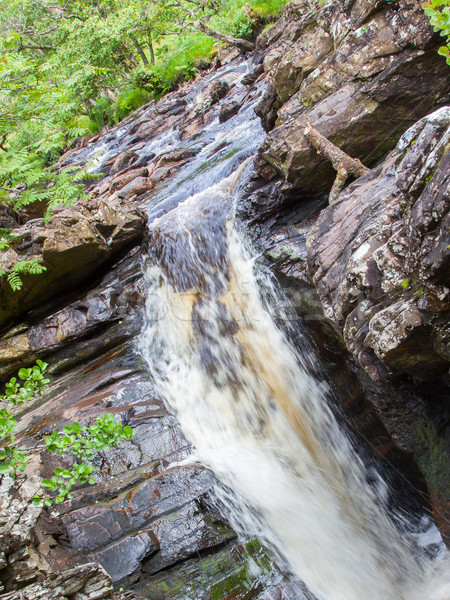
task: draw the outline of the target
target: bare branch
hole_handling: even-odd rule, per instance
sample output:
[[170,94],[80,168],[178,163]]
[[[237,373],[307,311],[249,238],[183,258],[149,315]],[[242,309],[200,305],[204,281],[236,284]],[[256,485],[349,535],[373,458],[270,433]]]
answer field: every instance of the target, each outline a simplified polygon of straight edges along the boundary
[[347,180],[350,175],[358,178],[369,172],[368,168],[364,166],[360,160],[351,157],[332,143],[315,128],[309,122],[304,130],[305,136],[311,144],[317,149],[318,153],[322,154],[332,163],[333,167],[337,172],[336,178],[329,196],[329,202],[332,203],[343,188]]
[[234,38],[232,37],[213,30],[200,21],[198,21],[192,24],[193,28],[210,37],[212,37],[226,43],[237,47],[244,52],[248,52],[254,50],[254,44],[248,41],[241,38]]

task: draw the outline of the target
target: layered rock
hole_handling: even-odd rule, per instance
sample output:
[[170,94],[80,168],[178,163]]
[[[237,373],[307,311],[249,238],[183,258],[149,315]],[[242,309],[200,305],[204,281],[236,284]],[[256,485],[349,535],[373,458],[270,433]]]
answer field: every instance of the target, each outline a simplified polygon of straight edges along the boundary
[[273,43],[263,60],[270,82],[259,112],[267,129],[272,129],[261,149],[260,172],[264,176],[264,161],[273,166],[294,188],[296,198],[322,197],[330,190],[334,175],[330,164],[313,150],[302,132],[309,121],[324,135],[350,155],[360,159],[368,166],[372,166],[392,148],[405,129],[427,113],[448,91],[450,76],[446,63],[436,54],[438,43],[419,3],[405,0],[395,3],[384,3],[353,0],[327,3],[321,9],[316,3],[300,0],[291,4],[285,17],[258,41],[261,46]]
[[[418,386],[416,394],[397,391],[393,395],[377,393],[373,398],[384,422],[401,446],[414,453],[422,466],[432,492],[439,495],[440,510],[445,512],[445,503],[450,500],[442,486],[447,477],[444,445],[433,426],[433,402],[429,405],[420,389],[424,382],[437,381],[445,376],[450,365],[449,291],[450,257],[450,108],[445,107],[422,119],[404,134],[395,149],[380,166],[355,182],[339,195],[334,204],[323,210],[307,237],[308,265],[326,316],[343,336],[347,348],[378,387],[397,376],[406,377]],[[440,456],[430,456],[432,443]],[[430,461],[441,465],[439,472],[431,465]],[[433,400],[438,403],[439,393]]]
[[36,306],[44,304],[47,300],[77,287],[99,273],[99,269],[107,262],[119,256],[142,239],[146,221],[146,216],[140,209],[116,198],[114,199],[94,199],[84,204],[73,207],[64,207],[55,213],[47,223],[40,219],[30,221],[20,227],[13,229],[14,240],[7,251],[2,253],[0,266],[6,274],[11,273],[16,265],[25,261],[37,260],[46,270],[38,276],[28,273],[20,274],[23,285],[19,291],[12,293],[6,275],[0,279],[0,327],[14,320]]

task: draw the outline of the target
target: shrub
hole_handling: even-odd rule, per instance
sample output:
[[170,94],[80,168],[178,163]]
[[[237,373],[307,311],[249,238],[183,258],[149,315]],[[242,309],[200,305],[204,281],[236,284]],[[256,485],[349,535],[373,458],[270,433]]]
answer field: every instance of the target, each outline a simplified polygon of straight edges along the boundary
[[[44,440],[46,450],[65,456],[72,456],[73,463],[69,468],[61,467],[55,468],[52,478],[41,480],[42,487],[55,494],[55,502],[59,503],[74,496],[71,491],[74,485],[86,483],[93,484],[97,482],[92,476],[97,469],[92,463],[98,453],[117,446],[122,440],[130,440],[135,436],[130,426],[123,426],[117,422],[112,414],[106,414],[94,420],[91,425],[81,425],[76,422],[64,427],[63,433],[53,430]],[[26,450],[20,450],[15,442],[16,418],[7,408],[21,405],[25,402],[44,394],[50,382],[46,377],[47,363],[37,359],[35,366],[20,369],[17,377],[13,377],[5,386],[5,393],[0,396],[0,402],[7,406],[0,409],[0,476],[8,475],[12,477],[25,469],[30,459]],[[50,497],[36,495],[32,503],[50,505],[54,502]]]

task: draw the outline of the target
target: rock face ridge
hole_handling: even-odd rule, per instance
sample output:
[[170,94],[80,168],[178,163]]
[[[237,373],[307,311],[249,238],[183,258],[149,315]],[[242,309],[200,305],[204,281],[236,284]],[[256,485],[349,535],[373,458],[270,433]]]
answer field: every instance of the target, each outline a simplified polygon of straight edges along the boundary
[[[270,45],[264,57],[264,68],[269,78],[267,91],[257,111],[269,133],[260,151],[259,174],[264,179],[276,178],[280,173],[289,185],[290,195],[285,195],[285,204],[316,198],[324,198],[331,188],[334,174],[330,164],[313,150],[302,132],[308,122],[344,151],[371,167],[391,149],[405,130],[434,107],[448,94],[450,75],[446,63],[435,55],[439,44],[418,2],[403,0],[395,3],[353,0],[327,3],[323,7],[307,0],[299,0],[289,5],[285,14],[275,26],[259,38],[258,45],[263,49]],[[258,214],[258,195],[254,199],[254,210]]]
[[0,279],[0,329],[9,320],[13,321],[29,310],[58,294],[68,291],[98,273],[101,266],[108,261],[115,258],[142,239],[147,216],[138,208],[116,199],[106,201],[94,199],[80,206],[62,208],[46,223],[41,219],[32,220],[12,231],[14,238],[10,248],[1,255],[1,268],[8,273],[20,262],[36,259],[47,270],[38,276],[28,274],[22,275],[23,288],[12,295],[6,276]]
[[[417,3],[402,1],[395,4],[346,0],[328,4],[318,12],[315,3],[300,0],[288,6],[285,17],[259,39],[259,49],[270,84],[260,112],[268,130],[277,124],[263,147],[249,186],[248,209],[260,232],[270,231],[274,260],[285,279],[307,305],[312,273],[327,315],[356,358],[376,381],[369,389],[371,399],[397,444],[416,457],[425,475],[446,465],[428,451],[436,440],[435,422],[441,426],[445,419],[433,412],[422,390],[406,395],[400,392],[416,374],[427,385],[442,381],[446,359],[444,323],[448,265],[444,236],[448,213],[445,187],[448,183],[446,111],[418,124],[386,162],[344,191],[336,204],[326,209],[309,235],[308,267],[305,239],[335,176],[331,169],[303,140],[302,128],[308,119],[345,150],[372,163],[394,146],[401,133],[445,96],[450,70],[435,52],[433,35]],[[87,262],[93,277],[103,263],[111,271],[87,289],[56,269],[62,290],[79,285],[75,297],[64,297],[53,314],[33,312],[31,318],[6,332],[0,340],[0,370],[2,379],[39,357],[50,361],[54,380],[45,404],[33,406],[21,418],[22,438],[37,443],[50,427],[59,428],[74,418],[83,422],[109,411],[136,429],[135,441],[106,457],[104,467],[113,480],[79,492],[61,512],[59,528],[39,551],[54,557],[53,572],[61,571],[59,548],[66,545],[75,562],[82,559],[101,563],[119,585],[134,586],[138,598],[209,598],[213,591],[216,599],[297,597],[261,547],[237,543],[234,533],[208,504],[208,493],[214,483],[212,475],[196,465],[172,465],[186,459],[190,451],[174,416],[168,413],[143,370],[131,340],[140,332],[144,291],[137,246],[111,268],[111,264],[141,240],[146,218],[131,202],[150,203],[159,186],[195,153],[196,147],[154,154],[150,141],[167,127],[178,126],[182,141],[217,118],[224,121],[237,111],[251,91],[237,92],[225,81],[197,94],[200,104],[191,110],[193,93],[188,89],[143,108],[120,125],[128,127],[127,149],[118,145],[101,167],[105,177],[93,186],[94,200],[75,217],[71,208],[55,215],[62,228],[48,244],[50,251],[70,252],[68,232],[84,223],[89,234],[79,236],[78,268],[85,279],[84,242],[94,249]],[[367,319],[396,309],[396,301],[406,308],[387,324],[398,327],[398,347],[392,347],[392,338],[380,337],[375,326],[369,338]],[[343,249],[342,235],[335,233],[347,206],[359,210],[358,193],[369,206],[360,221],[344,218],[350,240]],[[365,235],[375,245],[356,262],[363,265],[346,279],[351,244],[364,246]],[[40,223],[30,223],[22,229],[32,243],[24,249],[31,258],[44,242]],[[46,297],[25,280],[31,299],[28,304],[7,308],[16,320]],[[111,583],[98,565],[91,572],[105,584],[87,598],[109,598]],[[427,477],[436,511],[446,509],[441,484]],[[326,252],[343,251],[332,266],[341,270],[332,279],[325,267]],[[59,579],[31,590],[35,597],[51,597]],[[358,327],[345,327],[356,298],[362,312]],[[241,585],[256,562],[261,579],[251,589]],[[65,155],[62,164],[83,163],[84,152]],[[420,420],[427,442],[412,444]],[[118,214],[109,221],[99,213],[112,205]],[[79,600],[86,598],[86,589],[67,588]],[[250,85],[262,76],[259,65],[248,79]],[[8,599],[26,597],[27,591],[9,591]],[[418,150],[430,152],[430,163],[422,164]],[[53,466],[44,460],[39,468],[44,477]],[[428,342],[416,357],[417,338]],[[377,205],[368,201],[378,188]],[[271,593],[259,582],[272,581]],[[273,233],[280,220],[288,226]],[[382,146],[369,155],[378,141]]]
[[450,108],[445,107],[418,122],[402,136],[396,148],[380,166],[348,187],[337,199],[335,203],[323,211],[309,233],[307,243],[309,268],[327,317],[343,332],[346,345],[374,380],[393,372],[406,373],[417,378],[429,378],[446,371],[449,365],[449,334],[446,324],[450,278],[449,226],[450,158],[448,151],[450,138]]
[[[309,272],[312,276],[326,316],[342,335],[346,346],[359,364],[378,385],[404,375],[420,389],[431,381],[438,387],[444,382],[450,365],[449,289],[450,285],[450,107],[444,107],[419,121],[402,136],[396,148],[380,166],[355,182],[339,195],[334,204],[323,210],[310,231],[307,240]],[[433,429],[433,404],[420,397],[420,390],[415,402],[408,404],[400,393],[396,402],[390,404],[374,398],[382,419],[399,444],[414,454],[423,467],[428,484],[441,513],[440,523],[444,524],[449,513],[450,500],[445,482],[449,475],[445,449]],[[433,435],[442,455],[432,457],[424,447]],[[427,463],[434,460],[442,465],[439,473]]]

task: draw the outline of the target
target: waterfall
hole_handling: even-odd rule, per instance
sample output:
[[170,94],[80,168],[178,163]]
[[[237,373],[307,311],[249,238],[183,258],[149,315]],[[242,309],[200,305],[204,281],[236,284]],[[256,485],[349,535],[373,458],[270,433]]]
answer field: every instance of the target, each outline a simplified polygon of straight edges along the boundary
[[229,505],[231,523],[243,533],[260,535],[266,543],[306,585],[319,600],[444,600],[450,597],[450,581],[442,575],[446,558],[433,562],[420,555],[385,511],[381,479],[377,488],[367,485],[364,468],[327,406],[325,386],[308,374],[304,362],[275,322],[273,309],[262,300],[251,258],[233,226],[233,208],[242,167],[222,181],[194,195],[151,223],[146,277],[148,290],[145,327],[139,345],[162,396],[177,414],[186,437],[193,445],[196,459],[214,472],[220,482],[233,494],[229,498],[219,486],[222,503]]

